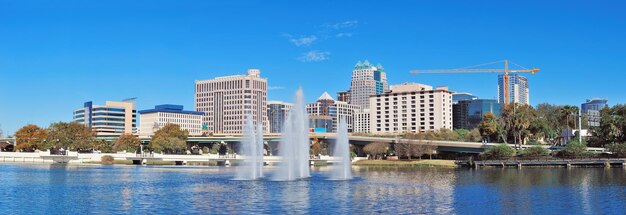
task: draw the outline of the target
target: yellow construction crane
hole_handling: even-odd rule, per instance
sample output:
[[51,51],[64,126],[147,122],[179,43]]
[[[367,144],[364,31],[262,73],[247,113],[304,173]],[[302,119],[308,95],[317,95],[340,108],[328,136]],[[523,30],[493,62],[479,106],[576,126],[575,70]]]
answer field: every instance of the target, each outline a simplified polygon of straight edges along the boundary
[[[528,69],[524,67],[509,61],[508,59],[499,61],[482,64],[460,68],[453,69],[431,70],[413,70],[409,73],[416,74],[426,74],[449,73],[503,73],[504,83],[504,104],[508,104],[510,102],[510,98],[509,73],[529,73],[534,74],[540,71],[538,68]],[[483,69],[477,67],[482,67],[488,65],[499,64],[504,63],[504,69]],[[513,70],[509,70],[509,62],[523,69]]]

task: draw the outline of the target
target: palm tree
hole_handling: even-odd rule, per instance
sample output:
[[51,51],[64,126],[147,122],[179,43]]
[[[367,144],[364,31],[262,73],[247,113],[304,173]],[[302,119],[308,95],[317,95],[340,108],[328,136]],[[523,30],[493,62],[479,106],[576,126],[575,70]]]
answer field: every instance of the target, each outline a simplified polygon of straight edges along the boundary
[[570,138],[571,127],[570,126],[570,118],[578,113],[578,107],[569,105],[565,105],[567,106],[563,106],[560,110],[561,116],[561,120],[565,119],[565,123],[567,128],[566,142],[569,142]]

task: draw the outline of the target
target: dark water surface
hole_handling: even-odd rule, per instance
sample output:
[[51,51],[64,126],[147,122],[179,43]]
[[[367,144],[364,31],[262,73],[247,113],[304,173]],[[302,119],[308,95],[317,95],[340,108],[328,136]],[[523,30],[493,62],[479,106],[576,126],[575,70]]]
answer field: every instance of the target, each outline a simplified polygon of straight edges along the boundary
[[[626,214],[626,170],[619,168],[608,169],[598,168],[573,168],[477,169],[393,168],[353,167],[355,179],[350,181],[327,181],[328,168],[314,168],[310,179],[291,182],[280,182],[267,180],[253,181],[233,181],[236,167],[168,167],[67,165],[0,164],[0,214],[370,214],[374,213],[395,214]],[[267,175],[271,175],[274,169],[266,168]]]

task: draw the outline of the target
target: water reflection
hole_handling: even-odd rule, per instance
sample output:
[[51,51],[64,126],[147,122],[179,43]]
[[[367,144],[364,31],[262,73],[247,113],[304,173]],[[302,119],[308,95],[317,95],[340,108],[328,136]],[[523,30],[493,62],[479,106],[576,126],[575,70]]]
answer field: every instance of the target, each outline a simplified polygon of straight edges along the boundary
[[[312,168],[312,178],[290,182],[280,182],[267,180],[249,181],[233,181],[234,168],[206,167],[200,168],[118,166],[101,166],[0,164],[0,196],[0,214],[28,214],[34,212],[52,214],[177,214],[183,213],[224,214],[240,213],[245,214],[367,214],[375,213],[396,214],[592,214],[622,213],[626,208],[626,170],[619,168],[610,169],[596,168],[531,168],[454,169],[353,167],[354,181],[328,181],[326,168]],[[16,202],[29,207],[5,207]]]

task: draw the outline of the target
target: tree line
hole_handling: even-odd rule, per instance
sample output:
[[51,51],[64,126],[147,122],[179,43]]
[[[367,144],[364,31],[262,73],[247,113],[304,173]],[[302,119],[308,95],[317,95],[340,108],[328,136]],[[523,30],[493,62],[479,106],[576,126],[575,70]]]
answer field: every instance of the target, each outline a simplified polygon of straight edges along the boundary
[[[58,122],[52,124],[47,128],[42,128],[36,125],[31,124],[24,126],[15,132],[14,136],[16,140],[15,151],[24,152],[29,152],[49,150],[54,151],[62,149],[67,150],[83,152],[88,152],[99,151],[105,153],[109,153],[122,151],[131,152],[137,152],[141,144],[140,138],[133,134],[122,134],[118,137],[112,140],[96,139],[96,134],[92,129],[87,127],[83,124],[75,122]],[[177,124],[167,124],[157,131],[151,138],[151,140],[146,149],[151,151],[167,153],[181,153],[187,150],[187,145],[188,131],[181,129]]]

